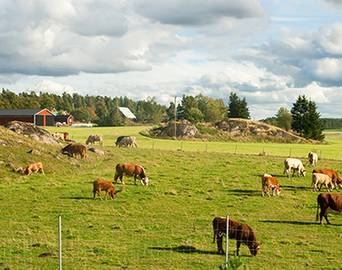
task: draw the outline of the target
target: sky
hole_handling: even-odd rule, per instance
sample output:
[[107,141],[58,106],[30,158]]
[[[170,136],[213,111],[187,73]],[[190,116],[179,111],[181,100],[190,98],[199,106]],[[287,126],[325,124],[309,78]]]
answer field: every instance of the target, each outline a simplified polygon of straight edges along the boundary
[[113,97],[125,96],[136,101],[153,97],[157,103],[168,106],[172,101],[180,102],[183,95],[194,96],[199,94],[216,99],[223,99],[227,106],[231,91],[246,99],[253,121],[275,116],[280,107],[291,109],[299,95],[304,95],[316,103],[318,112],[325,118],[342,118],[342,0],[336,0],[142,0],[1,0],[0,5],[0,86],[15,93],[28,92],[47,92],[59,95],[64,93]]

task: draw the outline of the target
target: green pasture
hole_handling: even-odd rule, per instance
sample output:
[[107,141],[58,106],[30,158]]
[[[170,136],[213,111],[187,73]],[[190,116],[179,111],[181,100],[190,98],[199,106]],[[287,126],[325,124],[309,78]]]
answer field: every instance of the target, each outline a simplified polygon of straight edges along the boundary
[[[58,216],[62,221],[62,251],[63,269],[219,269],[225,265],[225,256],[219,255],[213,240],[212,220],[217,216],[229,216],[250,225],[254,230],[258,241],[263,243],[257,257],[252,257],[244,245],[240,250],[241,269],[296,269],[303,268],[320,269],[324,268],[339,269],[342,263],[338,255],[341,233],[342,217],[329,215],[332,225],[321,226],[316,220],[317,193],[312,191],[310,168],[306,165],[308,173],[305,177],[288,179],[283,172],[283,159],[290,155],[302,158],[304,164],[308,153],[313,150],[322,155],[317,167],[341,170],[341,140],[338,134],[326,136],[326,144],[285,144],[197,142],[174,140],[158,140],[144,136],[140,133],[145,127],[71,128],[47,128],[48,132],[65,131],[77,142],[84,143],[90,134],[104,134],[104,144],[92,146],[104,150],[105,156],[100,156],[88,150],[85,160],[60,154],[61,145],[54,146],[40,143],[0,127],[0,172],[2,176],[0,187],[1,214],[0,233],[2,241],[0,248],[0,265],[12,269],[58,269]],[[115,185],[116,190],[121,190],[113,201],[93,200],[92,183],[95,179],[113,181],[116,163],[135,163],[144,166],[150,179],[149,186],[133,185],[133,179],[125,177],[125,186]],[[261,197],[260,177],[264,172],[274,175],[279,181],[282,191],[279,197]],[[40,160],[44,164],[45,176],[38,173],[29,176],[18,175],[6,164],[12,163],[16,167],[23,166]],[[137,136],[138,148],[115,148],[115,139],[121,135]],[[233,240],[229,240],[229,257],[233,260],[237,242]],[[38,156],[27,153],[32,149],[38,149],[42,154]],[[49,152],[61,155],[57,158]]]

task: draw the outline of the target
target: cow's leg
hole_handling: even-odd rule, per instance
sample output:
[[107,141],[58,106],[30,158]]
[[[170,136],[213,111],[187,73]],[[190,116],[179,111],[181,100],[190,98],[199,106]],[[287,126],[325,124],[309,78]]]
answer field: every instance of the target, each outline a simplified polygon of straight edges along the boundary
[[95,200],[96,195],[96,191],[97,190],[93,189],[93,193],[94,195],[93,199]]
[[136,180],[136,176],[134,176],[134,185],[137,185]]
[[275,186],[272,190],[272,195],[274,198],[275,194]]
[[105,200],[107,200],[107,196],[109,192],[109,190],[107,190],[105,196]]
[[218,251],[220,254],[224,254],[224,252],[222,246],[222,241],[223,237],[220,232],[218,232],[217,237],[217,245]]
[[98,193],[100,200],[103,201],[103,199],[101,197],[101,188],[99,188]]
[[117,180],[119,176],[116,174],[115,173],[114,180],[114,184],[117,184]]
[[237,256],[239,256],[239,250],[241,243],[240,241],[237,241],[237,249],[236,253],[237,251]]
[[123,186],[124,185],[125,185],[124,181],[123,180],[123,176],[120,176],[120,180]]

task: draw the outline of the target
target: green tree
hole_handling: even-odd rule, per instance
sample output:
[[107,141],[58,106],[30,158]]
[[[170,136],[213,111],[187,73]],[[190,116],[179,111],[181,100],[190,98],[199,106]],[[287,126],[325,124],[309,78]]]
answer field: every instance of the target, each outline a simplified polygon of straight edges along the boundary
[[249,109],[247,105],[246,99],[244,97],[242,100],[238,97],[236,93],[232,92],[231,93],[229,98],[228,109],[228,117],[231,118],[239,118],[250,119],[250,116]]
[[312,101],[307,99],[305,95],[298,97],[291,110],[292,118],[292,129],[300,134],[307,139],[322,140],[324,139],[324,134],[322,133],[324,128],[323,122],[321,121],[319,112],[317,112],[317,108],[316,103]]
[[283,107],[280,107],[276,115],[277,126],[278,126],[286,130],[286,131],[290,130],[292,121],[292,116],[289,110]]
[[207,122],[214,122],[219,121],[223,119],[226,111],[226,107],[224,105],[222,100],[215,100],[212,98],[208,98],[208,101],[205,106],[203,110],[204,116],[204,120]]

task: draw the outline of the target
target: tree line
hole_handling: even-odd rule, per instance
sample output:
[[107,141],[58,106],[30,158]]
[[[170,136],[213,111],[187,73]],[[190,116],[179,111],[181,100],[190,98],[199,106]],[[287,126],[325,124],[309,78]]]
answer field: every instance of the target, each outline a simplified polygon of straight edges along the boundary
[[[119,107],[128,107],[136,117],[135,122],[143,124],[159,124],[163,121],[178,119],[185,119],[194,124],[205,122],[216,122],[231,118],[239,118],[250,119],[250,114],[248,105],[245,98],[238,97],[236,93],[231,92],[227,106],[222,99],[215,99],[201,95],[194,96],[183,95],[179,102],[170,102],[169,107],[157,103],[154,97],[148,97],[146,100],[134,101],[126,97],[88,96],[84,96],[74,93],[71,95],[65,92],[61,96],[54,94],[40,92],[38,96],[33,90],[31,93],[19,93],[18,95],[8,90],[3,89],[0,98],[0,109],[14,109],[45,108],[50,110],[54,108],[61,114],[66,111],[73,116],[75,121],[84,122],[92,122],[102,126],[115,126],[128,124],[128,120],[115,113],[115,109]],[[281,107],[275,116],[261,121],[269,124],[283,128],[287,131],[291,129],[307,139],[324,140],[324,135],[322,134],[325,123],[338,128],[337,121],[328,120],[324,121],[320,118],[320,114],[315,103],[304,95],[298,97],[290,111],[287,108]],[[342,125],[341,120],[338,124]]]

